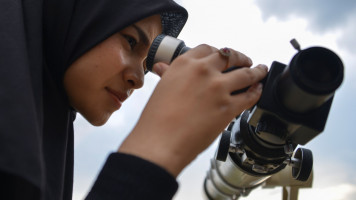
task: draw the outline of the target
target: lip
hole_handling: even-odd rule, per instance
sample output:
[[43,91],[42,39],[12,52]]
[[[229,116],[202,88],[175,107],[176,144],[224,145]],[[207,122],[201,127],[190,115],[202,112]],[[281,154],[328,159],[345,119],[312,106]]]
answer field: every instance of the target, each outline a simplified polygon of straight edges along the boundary
[[129,96],[125,93],[119,92],[107,87],[105,88],[114,100],[117,105],[118,108],[120,108],[122,104],[128,97]]

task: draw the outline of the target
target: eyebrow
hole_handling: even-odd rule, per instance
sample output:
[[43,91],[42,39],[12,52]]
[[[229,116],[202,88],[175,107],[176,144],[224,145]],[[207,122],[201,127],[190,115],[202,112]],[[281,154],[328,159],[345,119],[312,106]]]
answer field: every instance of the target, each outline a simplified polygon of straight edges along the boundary
[[146,34],[141,28],[134,24],[132,25],[138,33],[140,41],[142,41],[144,45],[149,46],[150,44],[149,40]]

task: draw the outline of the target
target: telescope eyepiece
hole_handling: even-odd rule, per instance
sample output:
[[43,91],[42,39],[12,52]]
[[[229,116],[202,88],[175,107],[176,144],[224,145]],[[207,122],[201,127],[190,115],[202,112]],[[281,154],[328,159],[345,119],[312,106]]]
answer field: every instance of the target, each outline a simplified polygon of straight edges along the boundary
[[341,60],[335,53],[328,49],[321,47],[313,47],[301,51],[295,55],[290,63],[289,68],[291,74],[296,83],[301,88],[309,93],[323,95],[333,93],[341,84],[343,80],[343,65]]
[[147,70],[152,72],[153,65],[158,62],[163,62],[169,64],[178,56],[190,49],[191,48],[187,47],[183,41],[173,37],[162,34],[159,34],[154,40],[150,47],[147,58],[146,59],[146,66]]

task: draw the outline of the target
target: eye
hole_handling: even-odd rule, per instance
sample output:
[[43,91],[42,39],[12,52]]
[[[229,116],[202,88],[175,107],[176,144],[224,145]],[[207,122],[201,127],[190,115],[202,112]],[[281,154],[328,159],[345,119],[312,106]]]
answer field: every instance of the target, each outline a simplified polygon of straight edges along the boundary
[[132,49],[134,49],[137,44],[137,40],[134,38],[130,36],[126,35],[124,35],[124,36],[131,48]]

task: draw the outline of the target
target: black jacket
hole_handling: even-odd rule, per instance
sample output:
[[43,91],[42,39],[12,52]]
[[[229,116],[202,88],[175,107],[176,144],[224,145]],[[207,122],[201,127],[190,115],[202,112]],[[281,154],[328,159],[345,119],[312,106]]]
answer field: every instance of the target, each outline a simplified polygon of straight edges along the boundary
[[[64,73],[68,66],[84,53],[114,33],[139,20],[154,14],[161,14],[164,33],[174,36],[178,35],[187,18],[186,10],[170,0],[27,0],[0,0],[0,171],[1,197],[5,199],[40,199],[44,200],[61,199],[71,199],[73,182],[73,123],[76,113],[70,107],[63,89],[62,82]],[[169,199],[176,187],[176,183],[160,168],[138,158],[120,154],[112,154],[108,160],[102,172],[89,195],[88,199],[104,199],[105,194],[108,198],[121,199],[143,199],[134,195],[140,194],[145,195],[144,191],[150,191],[156,193],[153,188],[159,187],[164,189],[168,196],[162,195]],[[143,181],[145,176],[150,183]],[[152,180],[153,176],[162,178]]]

